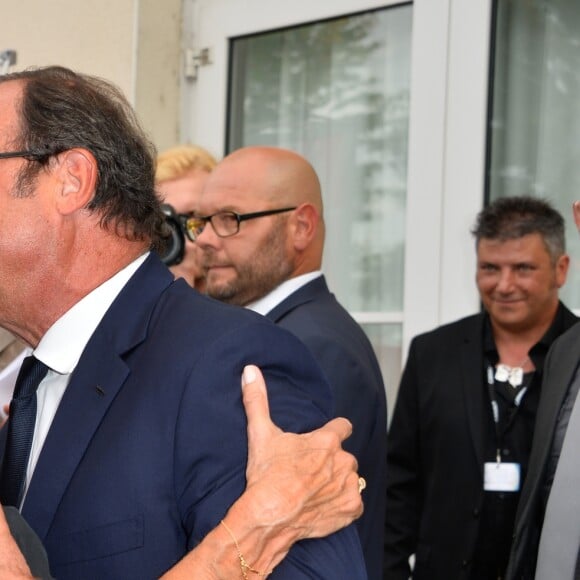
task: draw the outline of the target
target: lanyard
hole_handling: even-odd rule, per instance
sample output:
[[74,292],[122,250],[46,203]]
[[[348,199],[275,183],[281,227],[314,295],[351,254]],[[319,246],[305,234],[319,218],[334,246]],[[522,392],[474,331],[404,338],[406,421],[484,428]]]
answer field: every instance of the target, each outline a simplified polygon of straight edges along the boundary
[[495,387],[494,370],[492,365],[488,365],[487,370],[487,378],[488,392],[490,400],[496,438],[496,460],[498,464],[501,463],[501,454],[500,450],[501,444],[501,436],[499,424],[499,407],[495,393]]
[[[502,439],[499,422],[499,405],[497,401],[495,390],[495,383],[494,368],[490,363],[487,367],[487,378],[488,392],[490,400],[496,438],[496,460],[498,464],[501,463],[501,439]],[[519,407],[528,387],[524,386],[517,395],[514,400],[515,407]]]

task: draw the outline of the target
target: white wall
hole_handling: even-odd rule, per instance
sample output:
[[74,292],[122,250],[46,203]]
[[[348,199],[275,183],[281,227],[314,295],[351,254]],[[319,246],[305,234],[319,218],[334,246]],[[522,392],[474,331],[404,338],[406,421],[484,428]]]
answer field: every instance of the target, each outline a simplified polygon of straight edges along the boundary
[[162,149],[175,144],[179,135],[179,64],[181,33],[181,0],[100,0],[96,2],[73,0],[20,0],[12,2],[0,0],[0,50],[13,49],[17,51],[18,62],[11,70],[20,70],[30,66],[63,65],[82,72],[101,76],[117,84],[136,107],[145,127],[158,147]]

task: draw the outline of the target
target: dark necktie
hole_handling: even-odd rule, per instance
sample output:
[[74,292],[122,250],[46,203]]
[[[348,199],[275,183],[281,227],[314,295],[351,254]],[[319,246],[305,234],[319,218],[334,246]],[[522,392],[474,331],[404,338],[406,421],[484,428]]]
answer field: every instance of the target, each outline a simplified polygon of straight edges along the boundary
[[33,438],[37,407],[36,398],[36,391],[38,386],[47,373],[48,367],[31,355],[24,359],[19,372],[10,406],[7,437],[1,476],[0,477],[0,499],[2,504],[14,506],[18,508],[22,497],[29,456]]

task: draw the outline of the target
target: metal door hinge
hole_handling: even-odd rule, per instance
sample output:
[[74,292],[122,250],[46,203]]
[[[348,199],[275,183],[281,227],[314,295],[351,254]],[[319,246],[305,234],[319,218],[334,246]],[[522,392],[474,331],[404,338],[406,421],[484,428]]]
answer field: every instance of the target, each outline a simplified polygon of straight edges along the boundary
[[208,47],[197,50],[193,49],[186,49],[184,55],[184,74],[186,79],[192,80],[196,80],[198,75],[198,70],[200,66],[206,66],[213,63],[213,52],[211,48]]
[[10,67],[16,64],[17,58],[17,52],[14,50],[5,50],[0,52],[0,74],[6,74],[10,71]]

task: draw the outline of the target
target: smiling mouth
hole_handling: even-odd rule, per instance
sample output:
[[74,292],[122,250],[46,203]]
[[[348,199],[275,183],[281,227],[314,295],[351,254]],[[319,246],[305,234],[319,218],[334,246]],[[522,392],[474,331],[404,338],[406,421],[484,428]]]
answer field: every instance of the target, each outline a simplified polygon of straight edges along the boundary
[[520,298],[514,299],[500,299],[494,298],[494,302],[497,304],[507,306],[514,305],[522,302],[524,300]]

